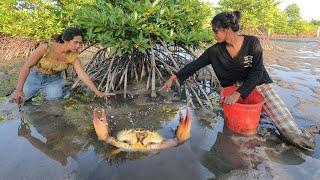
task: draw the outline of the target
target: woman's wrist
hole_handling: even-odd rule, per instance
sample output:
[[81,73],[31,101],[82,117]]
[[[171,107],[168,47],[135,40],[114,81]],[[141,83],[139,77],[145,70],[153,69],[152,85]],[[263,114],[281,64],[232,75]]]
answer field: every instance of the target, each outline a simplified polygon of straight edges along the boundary
[[16,88],[15,91],[18,92],[23,92],[23,89],[21,88]]
[[101,92],[97,89],[94,89],[93,91],[96,95],[100,93]]
[[16,85],[15,91],[23,91],[23,86],[22,86],[18,84],[17,83],[17,87]]
[[93,93],[98,94],[100,92],[98,88],[92,84],[93,85],[88,85],[88,87]]

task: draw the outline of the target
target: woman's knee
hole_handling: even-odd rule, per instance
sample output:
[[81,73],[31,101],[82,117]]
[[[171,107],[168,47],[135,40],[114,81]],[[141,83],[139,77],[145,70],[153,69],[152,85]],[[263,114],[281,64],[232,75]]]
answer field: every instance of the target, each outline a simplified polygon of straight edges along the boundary
[[63,98],[63,94],[61,78],[59,77],[57,78],[55,78],[55,80],[48,83],[44,86],[44,91],[46,100],[55,100]]
[[45,96],[46,100],[55,100],[62,99],[63,97],[63,95],[61,87],[59,88],[52,88],[45,91]]

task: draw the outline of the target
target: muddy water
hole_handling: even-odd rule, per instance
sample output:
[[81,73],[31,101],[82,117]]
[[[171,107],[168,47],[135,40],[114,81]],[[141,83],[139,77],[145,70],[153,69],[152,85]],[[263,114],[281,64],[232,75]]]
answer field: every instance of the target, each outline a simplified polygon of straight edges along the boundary
[[[9,102],[7,98],[1,98],[0,115],[0,179],[165,179],[213,179],[217,178],[226,179],[303,179],[320,179],[320,136],[315,135],[318,143],[314,152],[305,152],[284,143],[272,132],[273,126],[263,117],[259,135],[247,137],[236,135],[224,128],[223,119],[220,115],[221,111],[217,109],[214,113],[203,110],[195,109],[192,112],[192,128],[190,140],[176,147],[151,153],[133,153],[123,152],[112,157],[105,157],[106,153],[111,152],[114,148],[97,140],[91,124],[91,108],[102,105],[93,99],[75,98],[63,101],[51,102],[30,102],[24,106],[23,112],[19,112],[17,106]],[[303,40],[277,40],[276,44],[279,48],[265,52],[265,61],[268,70],[275,81],[277,90],[293,114],[299,126],[305,126],[313,124],[319,125],[320,115],[319,93],[320,85],[320,42]],[[143,128],[151,130],[157,130],[167,138],[172,138],[178,122],[179,110],[185,113],[184,103],[177,101],[151,101],[147,98],[141,97],[134,100],[130,100],[125,103],[121,101],[114,102],[104,107],[107,111],[109,124],[113,135],[121,129],[136,128]]]

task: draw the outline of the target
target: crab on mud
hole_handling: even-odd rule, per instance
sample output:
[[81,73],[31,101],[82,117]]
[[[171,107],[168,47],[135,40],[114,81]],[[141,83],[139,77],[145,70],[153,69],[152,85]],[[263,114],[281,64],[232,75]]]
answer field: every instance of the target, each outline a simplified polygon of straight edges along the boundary
[[124,151],[135,151],[146,152],[150,151],[163,149],[175,146],[185,141],[190,137],[191,123],[190,113],[188,109],[187,111],[185,119],[180,111],[180,121],[178,126],[176,130],[176,138],[166,139],[161,135],[157,132],[139,129],[121,130],[123,131],[118,132],[116,138],[110,136],[110,129],[107,122],[105,110],[102,110],[102,115],[99,117],[96,107],[93,111],[93,123],[98,139],[118,148],[117,152],[110,153],[113,155],[119,152]]

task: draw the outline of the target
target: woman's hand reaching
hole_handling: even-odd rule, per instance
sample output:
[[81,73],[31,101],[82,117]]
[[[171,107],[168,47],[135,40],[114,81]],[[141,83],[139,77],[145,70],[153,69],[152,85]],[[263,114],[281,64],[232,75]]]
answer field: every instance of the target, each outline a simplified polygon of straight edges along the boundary
[[169,91],[171,90],[172,83],[173,84],[177,79],[176,75],[172,75],[164,84],[160,90],[166,89],[164,90]]
[[235,92],[229,95],[230,96],[222,97],[224,98],[220,101],[229,105],[234,105],[239,99],[241,95],[239,92],[235,91]]

